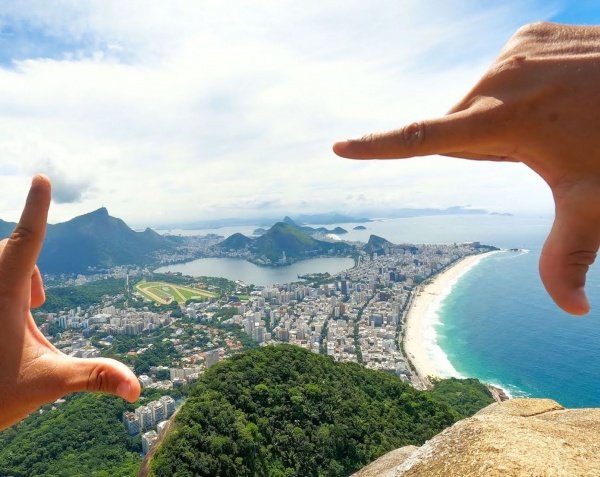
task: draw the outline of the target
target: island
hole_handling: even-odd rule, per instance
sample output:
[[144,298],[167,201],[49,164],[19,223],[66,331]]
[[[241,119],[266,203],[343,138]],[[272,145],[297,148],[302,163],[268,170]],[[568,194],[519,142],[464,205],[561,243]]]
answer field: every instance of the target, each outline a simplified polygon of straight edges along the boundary
[[358,225],[353,228],[353,230],[366,230],[366,227],[362,225]]

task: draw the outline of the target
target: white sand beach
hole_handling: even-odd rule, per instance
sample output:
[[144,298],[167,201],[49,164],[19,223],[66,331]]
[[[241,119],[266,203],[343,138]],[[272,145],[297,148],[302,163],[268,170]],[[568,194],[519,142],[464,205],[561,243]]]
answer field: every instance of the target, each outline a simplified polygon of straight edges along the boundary
[[452,288],[460,278],[492,252],[465,257],[424,285],[418,287],[415,291],[412,302],[405,321],[404,348],[418,375],[423,378],[432,377],[444,378],[453,376],[460,377],[449,361],[446,355],[437,344],[435,326],[438,322],[438,310],[442,301],[450,292]]

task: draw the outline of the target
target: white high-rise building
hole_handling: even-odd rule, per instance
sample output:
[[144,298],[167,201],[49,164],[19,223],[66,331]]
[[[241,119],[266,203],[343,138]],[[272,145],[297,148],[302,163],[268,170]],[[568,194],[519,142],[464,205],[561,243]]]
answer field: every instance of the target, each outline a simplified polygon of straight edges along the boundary
[[154,401],[150,403],[149,402],[148,407],[152,412],[152,416],[154,423],[159,422],[165,419],[166,415],[165,414],[165,409],[163,403],[159,401]]
[[156,431],[152,430],[151,431],[144,433],[142,437],[142,450],[144,455],[146,455],[152,448],[156,442],[158,438],[158,435]]
[[138,418],[141,430],[145,430],[150,428],[154,424],[152,412],[147,406],[141,406],[135,409],[135,413]]
[[134,435],[139,434],[140,430],[140,425],[137,417],[135,413],[129,412],[123,412],[123,422],[127,430],[130,435]]
[[163,405],[165,412],[165,417],[168,418],[172,416],[174,414],[175,410],[175,403],[174,399],[170,396],[162,396],[159,401],[163,404]]
[[215,364],[217,364],[219,360],[219,351],[217,350],[212,350],[205,353],[205,357],[206,367],[209,368]]

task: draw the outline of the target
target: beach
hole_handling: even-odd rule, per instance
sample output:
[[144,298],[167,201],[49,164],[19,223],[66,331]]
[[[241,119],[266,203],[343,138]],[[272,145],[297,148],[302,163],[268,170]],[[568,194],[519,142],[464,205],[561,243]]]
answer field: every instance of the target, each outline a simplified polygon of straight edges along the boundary
[[442,302],[450,293],[453,287],[461,277],[494,251],[463,258],[441,273],[415,289],[409,310],[406,316],[403,342],[405,352],[418,375],[424,383],[428,384],[428,377],[442,378],[451,377],[461,377],[449,361],[446,355],[437,343],[435,327],[439,322],[438,311]]

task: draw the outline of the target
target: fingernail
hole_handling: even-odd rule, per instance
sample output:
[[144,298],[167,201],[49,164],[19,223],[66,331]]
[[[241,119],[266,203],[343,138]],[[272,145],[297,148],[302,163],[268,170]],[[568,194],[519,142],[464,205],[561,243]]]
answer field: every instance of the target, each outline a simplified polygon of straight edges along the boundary
[[126,382],[121,382],[118,386],[116,390],[116,394],[126,400],[129,400],[129,397],[131,393],[131,385],[130,383],[125,381]]

